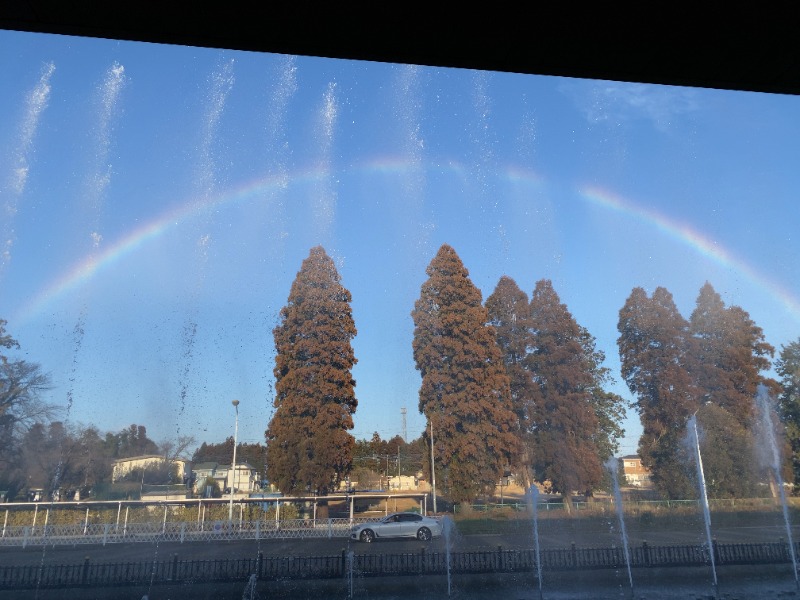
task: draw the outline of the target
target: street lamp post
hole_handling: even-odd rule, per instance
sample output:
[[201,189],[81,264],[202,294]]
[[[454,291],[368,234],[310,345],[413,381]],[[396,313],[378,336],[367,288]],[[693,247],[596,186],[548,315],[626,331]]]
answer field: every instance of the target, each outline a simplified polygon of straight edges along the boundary
[[233,450],[233,456],[231,468],[233,470],[231,474],[230,481],[229,517],[229,522],[232,521],[233,502],[234,484],[234,475],[236,472],[236,452],[238,433],[238,409],[239,401],[235,399],[231,401],[235,411],[235,426]]

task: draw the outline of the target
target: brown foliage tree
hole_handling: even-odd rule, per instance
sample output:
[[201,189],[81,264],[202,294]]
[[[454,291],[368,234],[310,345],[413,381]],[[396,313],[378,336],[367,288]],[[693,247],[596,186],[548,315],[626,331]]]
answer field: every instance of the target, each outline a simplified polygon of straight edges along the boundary
[[595,438],[600,428],[598,418],[595,412],[592,392],[595,382],[590,361],[584,351],[583,331],[558,296],[549,280],[540,280],[536,285],[530,301],[531,341],[532,352],[527,356],[527,365],[534,382],[530,409],[534,428],[530,431],[534,474],[539,481],[550,480],[553,489],[563,494],[568,502],[572,491],[591,491],[602,479],[603,473]]
[[516,420],[513,412],[509,380],[504,368],[494,329],[489,323],[488,313],[481,303],[481,294],[471,281],[467,270],[453,248],[445,244],[439,250],[426,271],[429,277],[424,283],[412,314],[415,326],[413,345],[413,355],[422,380],[419,396],[419,408],[433,424],[437,481],[442,481],[445,492],[456,502],[469,501],[483,493],[491,493],[509,461],[518,453],[518,442],[513,430]]
[[489,323],[495,328],[497,343],[501,350],[505,367],[510,380],[511,393],[513,408],[518,420],[517,430],[521,432],[531,430],[530,400],[532,392],[532,379],[526,365],[530,342],[530,310],[528,297],[509,276],[502,276],[493,292],[487,299],[485,305],[489,315]]
[[763,331],[750,319],[749,314],[737,306],[726,307],[719,295],[707,281],[701,289],[696,302],[696,306],[690,318],[690,330],[696,341],[696,381],[703,398],[723,408],[736,418],[742,427],[751,429],[754,417],[754,401],[758,384],[765,382],[760,373],[771,366],[767,357],[774,356],[774,348],[765,342]]
[[[754,445],[755,399],[758,385],[767,381],[759,374],[770,367],[768,357],[774,356],[774,348],[765,342],[763,332],[750,318],[747,312],[737,306],[726,307],[719,295],[707,281],[700,291],[690,319],[690,331],[696,341],[695,378],[702,401],[719,408],[717,413],[725,413],[736,425],[729,424],[725,429],[727,435],[721,435],[709,446],[708,453],[730,457],[728,462],[720,460],[710,463],[707,469],[712,486],[716,486],[716,495],[720,497],[737,497],[748,496],[755,490],[757,473],[751,466]],[[724,422],[724,414],[716,420]]]
[[[485,301],[491,323],[497,331],[497,340],[503,354],[504,363],[511,382],[511,391],[515,412],[518,418],[517,431],[522,443],[522,453],[516,467],[524,469],[529,484],[534,480],[530,468],[533,463],[534,433],[540,428],[535,419],[545,419],[543,427],[547,426],[549,417],[536,406],[535,399],[542,391],[536,387],[537,373],[533,371],[535,360],[530,356],[537,348],[536,334],[540,334],[531,318],[531,306],[527,296],[510,277],[502,276],[492,295]],[[575,336],[577,325],[564,307],[560,305],[561,316],[567,320],[566,326],[572,335],[550,338],[557,344],[566,344],[569,349],[567,354],[580,375],[573,381],[588,393],[589,402],[597,418],[596,427],[581,434],[595,445],[597,455],[601,463],[613,455],[618,446],[618,439],[624,435],[621,423],[625,416],[625,401],[619,395],[607,392],[602,388],[612,380],[609,369],[603,366],[605,355],[596,348],[595,338],[583,327],[577,327],[577,340]],[[553,292],[548,297],[555,305],[559,304],[557,295]],[[540,282],[539,287],[541,292],[550,282]],[[582,355],[570,354],[579,350]],[[591,421],[585,424],[593,428]]]
[[687,420],[699,407],[698,392],[692,376],[695,341],[689,331],[689,324],[680,314],[669,291],[661,287],[657,288],[650,299],[644,289],[638,287],[633,289],[619,313],[618,330],[621,335],[618,339],[622,376],[636,399],[634,404],[641,417],[643,432],[639,442],[639,454],[644,465],[651,470],[653,483],[668,498],[686,498],[697,494],[685,457],[680,453]]
[[516,416],[514,431],[519,440],[520,453],[512,458],[511,463],[519,471],[527,487],[534,479],[530,469],[532,461],[529,433],[533,428],[532,401],[532,389],[533,381],[526,365],[530,342],[530,311],[528,298],[513,279],[502,275],[493,293],[486,299],[485,306],[489,315],[489,323],[495,328],[497,343],[500,348],[506,372],[509,378],[512,403],[512,408]]
[[785,431],[788,447],[784,455],[789,457],[793,481],[800,481],[800,339],[782,346],[779,358],[776,362],[776,372],[781,377],[777,408],[777,412]]
[[769,358],[775,353],[773,347],[765,342],[763,332],[739,306],[726,307],[718,293],[707,281],[699,292],[695,308],[688,322],[680,316],[668,291],[659,287],[649,300],[641,288],[635,288],[620,313],[618,340],[624,378],[635,395],[644,428],[639,447],[644,464],[652,469],[654,484],[671,498],[696,494],[690,464],[693,459],[680,447],[688,417],[696,412],[700,423],[709,431],[704,451],[710,456],[705,469],[709,489],[719,496],[748,496],[755,488],[757,475],[751,467],[752,459],[755,398],[758,385],[763,383],[774,389],[777,383],[759,374],[770,366]]
[[698,410],[697,415],[700,443],[700,449],[704,470],[707,493],[711,498],[753,497],[757,495],[757,485],[758,472],[752,431],[748,430],[726,409],[714,403],[707,403]]
[[357,362],[350,341],[357,335],[350,304],[352,294],[340,284],[340,276],[333,262],[321,246],[316,246],[304,261],[292,285],[287,304],[281,311],[281,323],[273,330],[276,352],[274,372],[276,379],[275,413],[265,433],[267,442],[267,477],[284,493],[327,492],[335,488],[350,470],[355,440],[349,432],[353,427],[353,414],[356,409],[355,382],[350,371]]

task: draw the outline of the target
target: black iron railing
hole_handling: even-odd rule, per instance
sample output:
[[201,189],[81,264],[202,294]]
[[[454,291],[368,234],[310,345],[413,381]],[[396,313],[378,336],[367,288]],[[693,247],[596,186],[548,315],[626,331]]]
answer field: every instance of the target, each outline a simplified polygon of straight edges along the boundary
[[[145,584],[245,581],[254,575],[260,580],[321,579],[343,578],[348,576],[371,577],[459,573],[537,572],[536,555],[533,549],[497,549],[463,552],[429,552],[424,548],[414,553],[378,554],[340,554],[325,556],[291,556],[269,557],[260,553],[255,557],[194,560],[180,560],[177,554],[163,559],[134,562],[92,562],[87,558],[81,563],[66,565],[50,565],[0,566],[0,589],[14,589],[140,585]],[[580,548],[573,545],[566,548],[541,550],[542,571],[594,570],[626,568],[624,551],[622,547]],[[629,548],[630,568],[699,567],[711,564],[708,548],[704,545],[653,546],[644,543]],[[716,566],[791,563],[791,556],[786,542],[721,544],[715,542],[713,548]],[[800,547],[796,547],[795,555],[800,554]]]

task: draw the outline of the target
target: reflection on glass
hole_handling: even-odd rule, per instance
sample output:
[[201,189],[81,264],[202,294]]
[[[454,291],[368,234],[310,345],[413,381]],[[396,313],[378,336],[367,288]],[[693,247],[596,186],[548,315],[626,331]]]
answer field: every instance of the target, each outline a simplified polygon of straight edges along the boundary
[[[485,548],[533,552],[529,486],[537,485],[537,538],[543,546],[621,545],[610,504],[631,502],[625,538],[632,550],[618,564],[634,589],[641,543],[696,543],[703,530],[685,425],[695,415],[712,512],[725,502],[750,508],[728,513],[729,528],[715,532],[718,543],[777,542],[787,536],[779,482],[793,482],[791,452],[797,449],[800,307],[795,210],[800,146],[797,98],[774,95],[313,58],[74,38],[0,31],[0,244],[0,437],[0,494],[7,503],[36,502],[1,512],[3,537],[77,536],[99,545],[137,530],[148,539],[151,563],[162,552],[213,554],[214,539],[249,540],[240,553],[250,558],[307,553],[304,538],[333,540],[319,552],[337,554],[348,544],[341,590],[353,597],[367,592],[356,576],[370,571],[347,541],[353,523],[407,510],[449,515],[445,593],[468,590],[449,569],[458,552]],[[778,474],[754,426],[757,385],[770,395],[785,467]],[[557,591],[559,578],[532,564],[511,583],[529,592]],[[659,524],[667,499],[683,509],[669,528],[687,533],[669,540]],[[477,505],[491,513],[494,531],[481,530],[471,516]],[[404,552],[403,540],[370,545],[370,552]],[[607,460],[623,456],[616,495]],[[239,578],[252,596],[263,580],[249,572]],[[720,588],[725,586],[724,560],[716,556]],[[294,526],[297,542],[275,541]],[[435,535],[429,552],[444,551]],[[797,582],[781,573],[775,585]]]

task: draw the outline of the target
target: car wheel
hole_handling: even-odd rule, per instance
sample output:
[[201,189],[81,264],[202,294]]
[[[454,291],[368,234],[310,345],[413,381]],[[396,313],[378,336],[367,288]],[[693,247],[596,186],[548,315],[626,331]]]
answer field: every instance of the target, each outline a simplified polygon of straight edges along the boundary
[[375,538],[375,535],[373,531],[369,529],[364,529],[360,535],[360,539],[362,542],[369,543],[373,542]]
[[418,530],[417,534],[417,538],[421,541],[430,541],[432,537],[431,531],[427,527],[423,527]]

